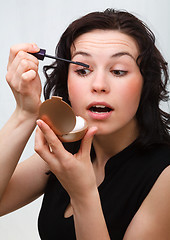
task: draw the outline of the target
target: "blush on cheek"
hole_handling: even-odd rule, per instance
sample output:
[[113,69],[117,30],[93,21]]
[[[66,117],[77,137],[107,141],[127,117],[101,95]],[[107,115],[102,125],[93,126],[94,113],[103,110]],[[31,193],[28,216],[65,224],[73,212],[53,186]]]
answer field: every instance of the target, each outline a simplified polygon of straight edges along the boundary
[[75,86],[69,86],[68,89],[69,96],[70,100],[75,101],[77,101],[81,96],[82,98],[83,94],[80,88],[74,85]]
[[84,86],[82,81],[79,80],[81,79],[76,79],[76,77],[71,75],[71,73],[69,77],[68,75],[68,91],[70,99],[71,100],[79,100],[80,98],[81,97],[82,97],[84,92],[83,92],[85,88],[85,86]]
[[127,85],[125,90],[125,87],[124,90],[124,94],[126,99],[128,98],[133,99],[137,101],[140,101],[141,94],[142,90],[143,82],[142,78],[138,78],[140,79],[130,81]]
[[69,99],[74,112],[77,115],[79,115],[79,109],[80,103],[79,105],[81,98],[82,100],[82,96],[84,96],[84,94],[81,90],[80,87],[74,84],[68,84],[68,87]]

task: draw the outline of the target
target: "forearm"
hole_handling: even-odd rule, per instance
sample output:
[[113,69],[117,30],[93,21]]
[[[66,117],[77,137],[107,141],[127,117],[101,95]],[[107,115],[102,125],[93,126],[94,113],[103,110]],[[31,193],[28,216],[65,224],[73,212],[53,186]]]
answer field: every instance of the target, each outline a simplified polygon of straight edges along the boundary
[[76,232],[77,240],[91,240],[95,239],[102,240],[110,240],[109,234],[107,228],[102,209],[99,194],[97,190],[93,193],[94,194],[89,195],[87,199],[82,200],[78,201],[72,199],[71,202],[73,209],[74,216],[75,230]]
[[94,127],[89,128],[82,140],[79,152],[73,155],[65,149],[60,141],[50,127],[44,122],[40,120],[37,123],[39,127],[37,130],[35,140],[35,150],[40,156],[50,167],[50,169],[56,176],[69,195],[71,199],[71,203],[73,210],[75,228],[77,240],[110,240],[107,228],[103,214],[98,191],[96,184],[96,177],[93,168],[90,156],[90,151],[91,147],[92,139],[98,128]]
[[2,129],[1,128],[0,135],[0,188],[0,199],[13,173],[18,162],[27,142],[35,127],[36,117],[27,117],[15,110],[15,111],[11,117]]

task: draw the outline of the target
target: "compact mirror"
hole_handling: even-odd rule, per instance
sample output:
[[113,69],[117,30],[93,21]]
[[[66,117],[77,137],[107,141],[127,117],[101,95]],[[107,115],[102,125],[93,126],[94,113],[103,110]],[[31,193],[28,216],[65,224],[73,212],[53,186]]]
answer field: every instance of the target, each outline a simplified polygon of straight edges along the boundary
[[67,103],[63,101],[61,97],[53,96],[52,98],[45,101],[41,104],[39,111],[39,118],[49,125],[49,126],[59,138],[62,142],[73,142],[82,139],[86,132],[88,127],[87,124],[86,120],[79,116],[75,116],[75,115],[72,109]]

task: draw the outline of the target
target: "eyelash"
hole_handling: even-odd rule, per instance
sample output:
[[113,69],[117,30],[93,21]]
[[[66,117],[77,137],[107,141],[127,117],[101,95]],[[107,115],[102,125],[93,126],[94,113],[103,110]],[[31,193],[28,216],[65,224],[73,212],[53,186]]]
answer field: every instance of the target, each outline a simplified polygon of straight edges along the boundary
[[[89,69],[85,68],[80,68],[82,69],[77,69],[75,72],[82,77],[86,77],[91,71]],[[89,71],[87,74],[86,71]],[[84,72],[84,73],[83,74],[83,72]]]
[[129,71],[119,70],[113,70],[111,71],[115,76],[120,77],[125,76],[128,72]]
[[[79,76],[84,77],[88,76],[88,73],[89,75],[92,71],[86,68],[83,68],[79,69],[75,70],[75,71]],[[129,71],[119,70],[113,70],[110,72],[114,74],[113,75],[117,77],[121,77],[125,76],[128,72]],[[86,71],[89,71],[87,74]]]

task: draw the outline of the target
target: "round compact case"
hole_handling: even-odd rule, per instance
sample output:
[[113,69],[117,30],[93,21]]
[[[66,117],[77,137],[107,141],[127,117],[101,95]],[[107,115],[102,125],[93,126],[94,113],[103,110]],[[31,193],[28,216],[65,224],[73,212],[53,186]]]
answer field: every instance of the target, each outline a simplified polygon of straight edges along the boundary
[[72,109],[67,103],[63,101],[61,97],[53,96],[52,97],[52,98],[45,101],[41,104],[39,111],[39,118],[49,125],[49,126],[54,132],[62,142],[74,142],[79,140],[82,139],[86,132],[88,127],[87,124],[86,120],[79,116],[75,116],[75,115]]

